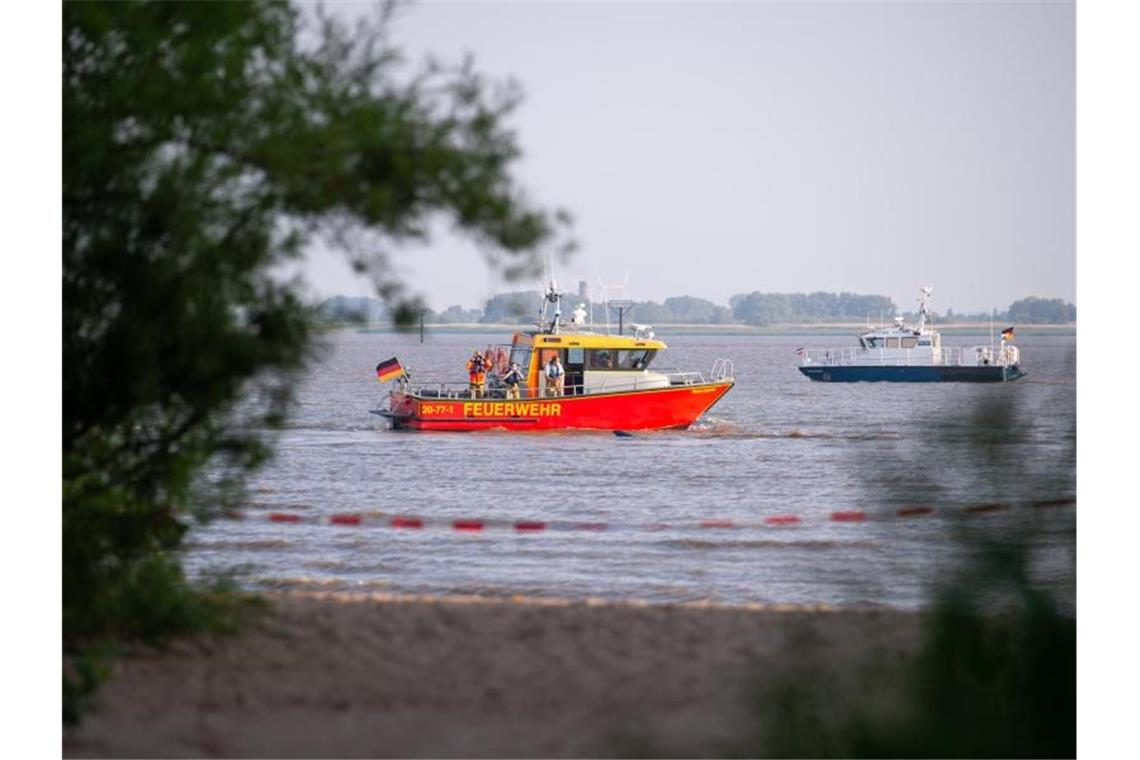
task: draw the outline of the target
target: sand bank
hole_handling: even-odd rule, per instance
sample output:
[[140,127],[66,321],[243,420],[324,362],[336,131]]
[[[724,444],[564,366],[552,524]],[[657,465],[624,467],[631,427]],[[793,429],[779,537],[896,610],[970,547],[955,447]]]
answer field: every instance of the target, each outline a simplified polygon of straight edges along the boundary
[[854,679],[864,657],[912,650],[917,644],[918,616],[886,610],[837,610],[751,606],[617,604],[540,599],[432,598],[405,596],[289,593],[270,596],[270,610],[238,638],[184,640],[163,651],[137,652],[117,663],[114,679],[101,690],[98,708],[64,738],[64,756],[169,757],[513,757],[720,754],[755,731],[755,709],[749,702],[758,687],[791,676],[806,657],[841,684]]

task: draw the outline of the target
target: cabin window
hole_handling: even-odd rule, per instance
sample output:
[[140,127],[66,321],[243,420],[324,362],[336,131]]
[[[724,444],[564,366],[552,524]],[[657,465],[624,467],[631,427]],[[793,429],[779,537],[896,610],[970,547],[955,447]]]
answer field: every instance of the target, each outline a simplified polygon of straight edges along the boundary
[[581,348],[569,348],[566,353],[566,359],[565,363],[569,365],[581,365],[584,361],[584,350]]
[[617,356],[616,367],[619,370],[642,370],[646,369],[657,351],[650,349],[638,349],[636,350],[619,350],[616,352]]
[[920,340],[917,345],[920,347],[928,347],[931,345],[929,340]]
[[539,366],[538,368],[540,372],[548,363],[552,358],[557,357],[561,360],[561,352],[557,349],[542,349],[539,353]]
[[879,348],[880,339],[875,337],[870,337],[866,339],[868,348]]
[[609,370],[613,369],[614,352],[609,349],[592,349],[586,351],[586,369],[593,370]]
[[530,346],[522,344],[514,344],[511,349],[509,360],[518,363],[521,372],[525,378],[529,370],[530,360],[532,351]]
[[899,348],[899,338],[886,338],[886,348]]
[[905,349],[910,349],[915,347],[917,343],[917,338],[913,337],[905,337],[901,339],[901,347]]

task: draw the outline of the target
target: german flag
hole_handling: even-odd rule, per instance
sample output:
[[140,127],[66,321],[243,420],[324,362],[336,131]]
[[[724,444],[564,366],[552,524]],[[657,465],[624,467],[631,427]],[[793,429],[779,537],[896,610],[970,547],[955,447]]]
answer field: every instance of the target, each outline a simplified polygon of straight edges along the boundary
[[394,379],[406,373],[398,361],[396,357],[390,359],[379,363],[376,368],[377,378],[382,382]]
[[1014,337],[1014,327],[1010,326],[1001,332],[1001,336],[1003,340],[1012,340]]

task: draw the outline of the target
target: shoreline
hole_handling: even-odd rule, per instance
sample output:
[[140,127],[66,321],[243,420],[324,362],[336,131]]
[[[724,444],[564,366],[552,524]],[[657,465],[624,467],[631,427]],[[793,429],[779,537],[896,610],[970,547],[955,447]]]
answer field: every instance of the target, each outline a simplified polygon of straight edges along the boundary
[[114,676],[98,693],[97,706],[78,728],[64,731],[64,757],[151,756],[251,757],[255,756],[552,757],[680,754],[706,756],[742,746],[746,755],[755,752],[757,689],[793,681],[804,666],[824,667],[840,692],[856,699],[861,666],[872,657],[897,657],[917,649],[923,613],[890,609],[690,602],[666,604],[517,596],[512,598],[341,592],[276,592],[259,595],[268,602],[266,611],[236,637],[180,639],[163,650],[137,650],[113,664]]
[[[859,333],[870,329],[866,323],[809,323],[759,326],[736,324],[711,325],[705,324],[661,324],[652,326],[659,335],[739,335],[743,336],[782,335],[791,336]],[[533,324],[481,323],[454,323],[450,324],[426,324],[424,334],[501,334],[535,329]],[[399,327],[389,324],[335,324],[323,328],[329,330],[348,330],[364,334],[389,334],[398,333],[419,334],[419,326]],[[933,326],[945,335],[990,335],[990,324],[963,323],[935,323]],[[1019,333],[1036,335],[1077,335],[1077,324],[1058,325],[1014,325]],[[593,326],[598,330],[604,326]],[[1000,329],[995,322],[994,329]]]
[[504,595],[490,594],[440,594],[345,590],[308,590],[292,589],[258,592],[253,595],[271,601],[298,599],[351,603],[450,605],[481,605],[485,606],[514,605],[541,608],[609,608],[647,609],[662,608],[787,613],[839,613],[885,611],[907,614],[922,614],[909,610],[883,606],[861,606],[841,607],[825,604],[766,603],[752,602],[720,602],[709,600],[662,602],[634,598],[617,600],[601,597],[585,597],[581,598],[519,594]]

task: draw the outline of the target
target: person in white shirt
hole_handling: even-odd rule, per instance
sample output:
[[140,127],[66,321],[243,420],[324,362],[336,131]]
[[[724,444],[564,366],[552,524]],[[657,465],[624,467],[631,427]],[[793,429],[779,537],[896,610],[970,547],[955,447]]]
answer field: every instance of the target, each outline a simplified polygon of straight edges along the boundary
[[557,396],[563,396],[563,386],[565,373],[562,365],[557,355],[553,355],[550,359],[545,368],[546,376],[546,395]]

